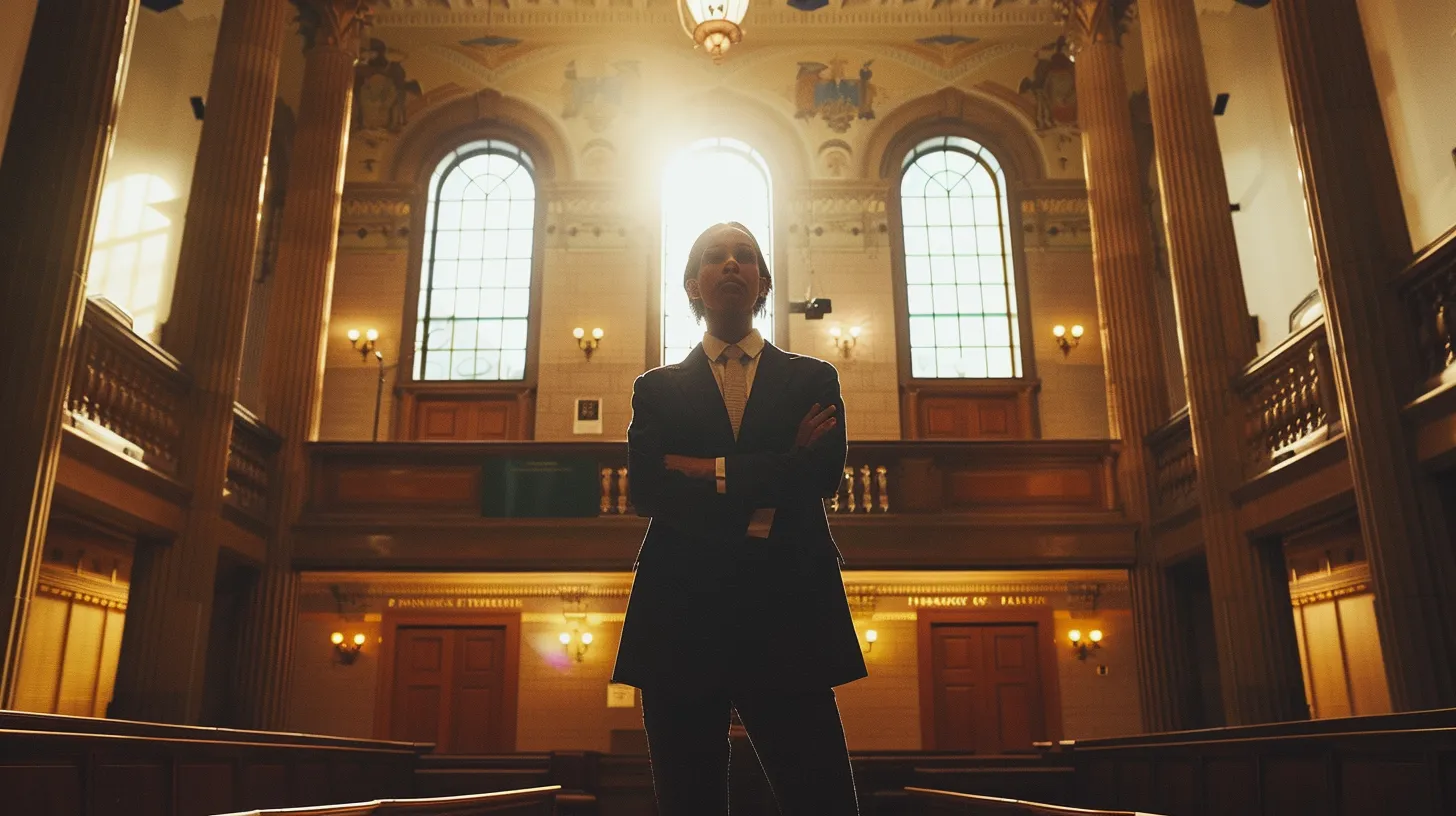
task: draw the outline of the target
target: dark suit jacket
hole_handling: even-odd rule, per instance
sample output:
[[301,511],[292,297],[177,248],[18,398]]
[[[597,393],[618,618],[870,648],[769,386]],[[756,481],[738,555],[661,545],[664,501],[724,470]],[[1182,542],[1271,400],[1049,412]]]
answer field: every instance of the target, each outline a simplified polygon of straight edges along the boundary
[[[698,345],[683,362],[646,372],[635,382],[629,438],[630,495],[638,514],[652,519],[634,567],[636,573],[612,681],[640,687],[721,688],[731,691],[823,689],[867,676],[839,572],[842,560],[830,533],[822,500],[833,495],[841,482],[846,453],[844,411],[836,369],[820,359],[789,354],[765,343],[737,440],[705,351]],[[664,469],[664,454],[726,459],[726,493],[718,494],[715,483]],[[838,423],[808,449],[793,450],[799,423],[815,402],[838,405]],[[747,538],[747,527],[754,508],[775,507],[774,525],[767,540]]]

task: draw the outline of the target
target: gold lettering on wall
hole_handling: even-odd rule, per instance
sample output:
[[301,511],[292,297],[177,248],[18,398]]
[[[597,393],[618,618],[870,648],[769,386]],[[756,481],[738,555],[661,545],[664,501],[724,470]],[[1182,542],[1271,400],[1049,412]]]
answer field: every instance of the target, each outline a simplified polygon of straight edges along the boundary
[[908,605],[913,608],[960,608],[964,607],[983,608],[1032,606],[1043,606],[1049,603],[1047,595],[978,595],[976,596],[908,596]]
[[388,598],[387,603],[388,609],[409,610],[468,610],[491,609],[519,609],[522,605],[521,599],[514,598],[471,597],[404,597],[400,598]]

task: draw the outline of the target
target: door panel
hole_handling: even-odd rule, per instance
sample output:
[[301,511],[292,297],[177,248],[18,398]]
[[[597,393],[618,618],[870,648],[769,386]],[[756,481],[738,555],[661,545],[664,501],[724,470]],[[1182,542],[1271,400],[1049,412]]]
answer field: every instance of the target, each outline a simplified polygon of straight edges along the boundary
[[990,754],[1031,750],[1031,743],[1045,738],[1046,732],[1035,625],[975,624],[933,624],[931,634],[934,681],[935,749],[971,751]]
[[392,739],[435,743],[437,753],[495,753],[512,751],[515,746],[506,744],[505,717],[515,712],[504,712],[506,631],[499,627],[399,627],[397,637],[393,703],[390,714]]

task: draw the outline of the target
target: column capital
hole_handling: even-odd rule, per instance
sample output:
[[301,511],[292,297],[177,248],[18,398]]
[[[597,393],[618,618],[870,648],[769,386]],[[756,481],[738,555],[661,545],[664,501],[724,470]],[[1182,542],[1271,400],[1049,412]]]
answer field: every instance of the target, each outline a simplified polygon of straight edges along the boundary
[[312,51],[316,45],[342,50],[351,56],[357,56],[359,38],[364,27],[370,23],[369,0],[291,0],[298,10],[297,20],[300,33],[305,41],[305,51]]
[[1129,23],[1137,18],[1137,7],[1133,0],[1054,0],[1054,10],[1063,18],[1073,48],[1079,48],[1088,44],[1107,42],[1117,45],[1121,45],[1121,38]]

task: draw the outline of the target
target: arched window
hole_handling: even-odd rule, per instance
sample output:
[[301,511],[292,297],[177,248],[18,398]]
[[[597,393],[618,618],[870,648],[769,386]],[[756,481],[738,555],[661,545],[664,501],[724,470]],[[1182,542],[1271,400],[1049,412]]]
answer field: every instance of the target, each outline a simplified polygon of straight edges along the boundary
[[1022,376],[1021,343],[1005,176],[995,157],[981,145],[962,137],[939,137],[922,142],[905,156],[900,188],[911,378],[1017,378]]
[[440,162],[430,180],[425,224],[427,229],[420,282],[413,375],[416,380],[443,381],[521,380],[525,379],[536,210],[536,185],[529,156],[511,144],[493,140],[471,142],[450,153]]
[[[683,287],[683,273],[692,243],[702,230],[715,223],[735,220],[747,226],[758,241],[765,257],[772,260],[772,188],[770,172],[762,156],[747,143],[727,138],[712,138],[698,141],[673,157],[666,166],[662,191],[662,364],[674,363],[683,359],[701,339],[703,329],[691,312]],[[767,341],[773,339],[773,297],[769,298],[765,315],[755,317],[753,324]]]

